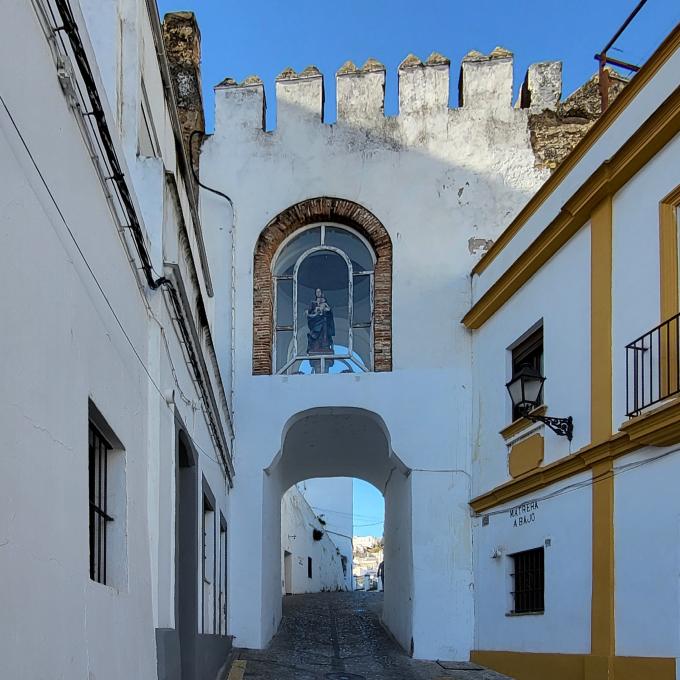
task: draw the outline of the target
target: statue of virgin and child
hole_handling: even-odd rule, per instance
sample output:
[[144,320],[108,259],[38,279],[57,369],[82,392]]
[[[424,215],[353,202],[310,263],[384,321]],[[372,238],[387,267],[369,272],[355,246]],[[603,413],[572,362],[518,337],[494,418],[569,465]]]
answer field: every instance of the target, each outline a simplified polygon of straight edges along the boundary
[[305,312],[308,327],[307,338],[307,352],[309,355],[328,354],[332,355],[334,351],[333,344],[333,338],[335,334],[335,326],[333,312],[324,295],[322,289],[316,288],[314,297],[310,302]]

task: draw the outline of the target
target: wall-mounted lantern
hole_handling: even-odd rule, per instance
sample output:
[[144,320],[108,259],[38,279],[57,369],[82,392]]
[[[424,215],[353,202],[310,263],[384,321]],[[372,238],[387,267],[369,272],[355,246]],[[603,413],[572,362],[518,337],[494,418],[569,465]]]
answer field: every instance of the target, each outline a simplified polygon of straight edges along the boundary
[[514,407],[524,417],[533,422],[542,422],[558,435],[566,437],[571,442],[573,434],[573,420],[571,416],[564,418],[546,417],[530,412],[542,403],[542,394],[545,378],[534,368],[528,365],[523,365],[515,374],[512,380],[505,385],[509,393]]

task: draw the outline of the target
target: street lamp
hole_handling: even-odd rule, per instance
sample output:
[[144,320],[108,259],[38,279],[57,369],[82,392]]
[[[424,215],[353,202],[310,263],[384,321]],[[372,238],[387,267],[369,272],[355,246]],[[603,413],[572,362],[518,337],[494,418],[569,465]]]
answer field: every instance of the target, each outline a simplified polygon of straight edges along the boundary
[[533,422],[542,422],[559,436],[565,436],[571,442],[573,433],[573,420],[571,416],[563,418],[548,417],[530,413],[541,403],[543,387],[545,379],[539,371],[527,364],[523,364],[519,369],[511,381],[506,384],[514,408],[524,417]]

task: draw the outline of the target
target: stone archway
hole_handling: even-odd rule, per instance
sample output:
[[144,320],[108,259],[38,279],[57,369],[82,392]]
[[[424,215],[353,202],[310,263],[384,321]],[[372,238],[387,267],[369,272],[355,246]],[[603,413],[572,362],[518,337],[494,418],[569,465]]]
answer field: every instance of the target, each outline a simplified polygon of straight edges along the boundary
[[309,224],[326,221],[338,223],[354,228],[368,240],[376,255],[374,283],[374,372],[390,371],[392,367],[392,242],[386,229],[376,216],[359,204],[346,199],[327,197],[317,197],[300,202],[279,213],[262,231],[257,241],[254,254],[253,277],[253,375],[268,375],[272,373],[273,314],[273,298],[272,261],[279,247],[288,236]]

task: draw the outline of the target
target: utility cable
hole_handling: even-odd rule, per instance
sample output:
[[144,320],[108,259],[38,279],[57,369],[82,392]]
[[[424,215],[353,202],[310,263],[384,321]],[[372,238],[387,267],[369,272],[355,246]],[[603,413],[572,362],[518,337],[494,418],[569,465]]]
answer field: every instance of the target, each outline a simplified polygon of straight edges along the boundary
[[[537,497],[532,497],[529,502],[540,502],[552,499],[573,491],[579,490],[590,487],[597,483],[617,476],[625,472],[645,466],[680,452],[680,448],[665,452],[654,457],[628,463],[612,470],[601,473],[581,482],[576,482],[565,486],[550,493]],[[494,516],[509,513],[515,505],[509,508],[487,512],[473,513],[473,517]]]
[[[129,223],[127,227],[131,232],[147,283],[152,290],[164,287],[168,294],[175,312],[175,318],[194,374],[194,378],[206,407],[204,413],[213,442],[221,457],[225,474],[231,479],[230,452],[223,450],[219,427],[213,416],[207,388],[204,381],[183,313],[180,299],[174,284],[167,277],[156,278],[151,258],[146,247],[144,234],[124,175],[122,171],[97,88],[97,84],[89,64],[88,58],[81,41],[78,28],[68,0],[54,0],[63,24],[55,32],[63,31],[69,39],[71,50],[87,93],[90,111],[82,115],[94,120],[98,134],[94,134],[96,142],[103,156],[107,159],[111,174],[107,179],[112,181],[117,197]],[[80,88],[80,84],[76,78],[75,85],[84,103],[84,97]],[[65,50],[64,40],[59,36],[63,49]],[[55,18],[50,6],[50,11],[54,22]]]
[[[138,362],[152,385],[163,401],[167,408],[169,408],[165,395],[155,380],[135,346],[131,338],[96,275],[58,203],[21,131],[2,94],[0,94],[0,101],[21,143],[69,236],[118,326]],[[199,445],[189,433],[185,432],[194,445],[211,460],[219,465],[222,464],[213,457]]]

